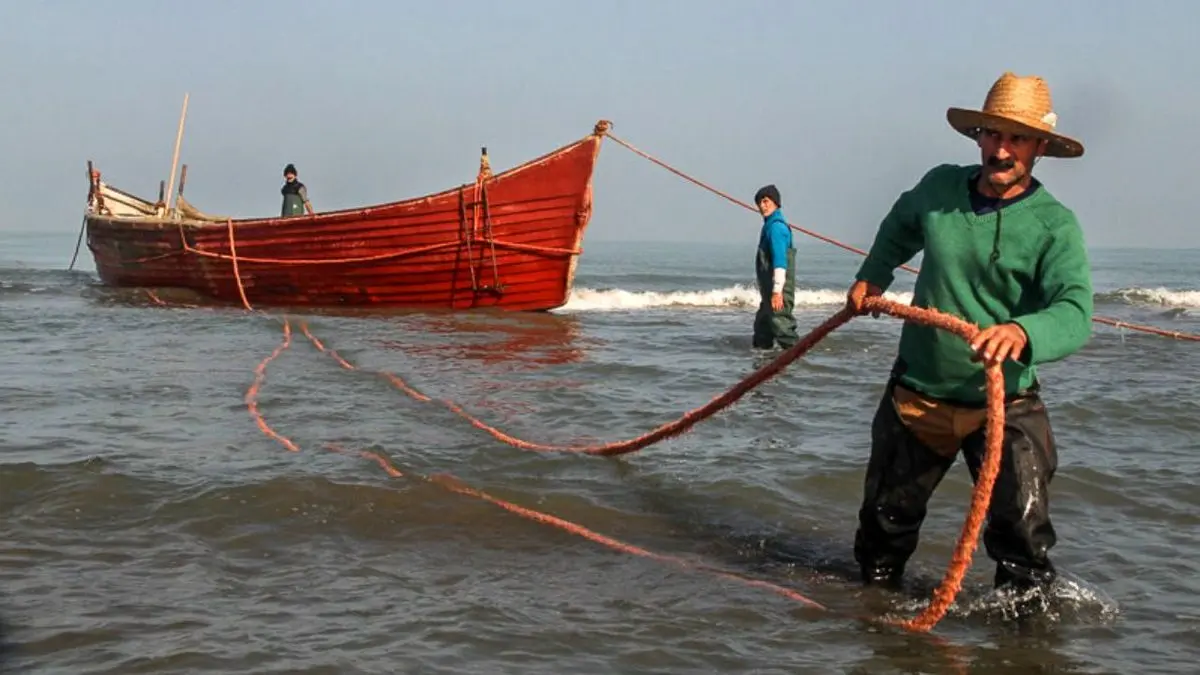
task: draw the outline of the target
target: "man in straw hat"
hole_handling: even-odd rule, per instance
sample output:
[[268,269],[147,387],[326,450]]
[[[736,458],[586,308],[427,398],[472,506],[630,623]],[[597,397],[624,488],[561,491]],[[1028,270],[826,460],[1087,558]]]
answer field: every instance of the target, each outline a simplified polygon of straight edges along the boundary
[[1056,445],[1045,405],[1040,398],[1036,366],[1072,355],[1088,342],[1093,301],[1089,262],[1077,217],[1031,175],[1039,157],[1077,158],[1085,152],[1080,142],[1058,133],[1048,85],[1042,78],[1005,73],[992,86],[981,110],[949,108],[946,119],[954,129],[978,143],[982,163],[965,166],[946,164],[931,169],[914,187],[901,194],[881,224],[870,251],[848,293],[848,305],[861,314],[863,298],[882,294],[893,281],[893,270],[924,250],[912,304],[954,314],[984,329],[970,344],[938,329],[906,322],[902,328],[897,359],[872,423],[871,446],[854,549],[865,583],[897,584],[916,546],[929,499],[961,449],[973,479],[977,480],[985,449],[985,364],[1002,364],[1006,390],[1004,453],[990,506],[984,537],[986,552],[997,563],[994,584],[1022,591],[1053,582],[1056,573],[1047,553],[1057,539],[1049,517],[1048,487],[1057,466]]

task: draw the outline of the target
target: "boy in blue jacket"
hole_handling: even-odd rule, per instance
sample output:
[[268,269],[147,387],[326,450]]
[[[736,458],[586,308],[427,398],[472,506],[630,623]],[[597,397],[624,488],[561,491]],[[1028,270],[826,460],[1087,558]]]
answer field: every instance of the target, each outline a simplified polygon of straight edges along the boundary
[[781,196],[774,184],[763,187],[756,192],[754,200],[764,219],[756,254],[755,269],[761,299],[754,323],[752,346],[759,349],[772,349],[776,342],[783,350],[795,345],[799,339],[793,314],[795,285],[795,253],[791,229],[788,225],[781,210]]

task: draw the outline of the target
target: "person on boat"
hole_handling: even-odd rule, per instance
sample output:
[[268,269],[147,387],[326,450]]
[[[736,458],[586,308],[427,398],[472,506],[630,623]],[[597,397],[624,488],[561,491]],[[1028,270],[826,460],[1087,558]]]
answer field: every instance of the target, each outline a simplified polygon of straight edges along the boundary
[[752,343],[756,349],[772,349],[777,342],[783,350],[792,347],[799,339],[793,314],[795,283],[795,252],[791,230],[783,215],[779,190],[772,184],[760,188],[753,198],[764,220],[756,253],[755,266],[760,302],[754,321]]
[[284,170],[285,182],[281,189],[283,199],[281,213],[282,217],[301,215],[306,212],[311,216],[314,212],[312,206],[307,196],[306,186],[297,179],[297,172],[293,164],[289,163]]
[[975,141],[981,152],[979,165],[937,165],[898,197],[884,219],[847,295],[847,308],[861,315],[865,297],[881,295],[892,284],[894,269],[925,251],[911,303],[961,317],[983,329],[970,343],[936,328],[907,322],[902,326],[897,358],[874,416],[854,553],[865,584],[897,585],[916,546],[929,499],[961,449],[973,480],[977,480],[985,452],[985,365],[1002,364],[1006,392],[1003,454],[983,537],[987,555],[997,563],[993,583],[1020,593],[1048,586],[1058,576],[1047,552],[1057,543],[1049,512],[1049,484],[1057,468],[1057,447],[1044,401],[1040,398],[1037,365],[1061,360],[1083,348],[1090,338],[1094,288],[1083,234],[1076,215],[1053,196],[1031,171],[1042,157],[1074,158],[1084,154],[1082,143],[1057,132],[1050,90],[1043,78],[1005,73],[993,84],[980,111],[949,107],[946,119],[954,130]]

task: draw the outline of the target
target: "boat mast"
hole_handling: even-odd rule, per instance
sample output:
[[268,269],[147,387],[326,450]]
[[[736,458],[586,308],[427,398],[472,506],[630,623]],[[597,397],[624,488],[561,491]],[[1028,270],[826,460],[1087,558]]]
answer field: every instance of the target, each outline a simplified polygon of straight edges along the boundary
[[174,150],[171,168],[169,176],[169,185],[166,195],[167,199],[166,206],[168,217],[174,217],[174,189],[176,170],[177,169],[188,104],[189,95],[185,92],[182,109],[175,141]]

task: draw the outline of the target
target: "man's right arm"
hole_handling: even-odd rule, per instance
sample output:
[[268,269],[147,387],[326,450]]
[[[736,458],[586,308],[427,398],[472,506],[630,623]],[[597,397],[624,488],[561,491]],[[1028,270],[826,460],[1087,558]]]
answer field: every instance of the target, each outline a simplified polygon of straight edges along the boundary
[[901,194],[881,223],[869,252],[854,278],[886,291],[894,280],[894,270],[912,259],[924,246],[923,232],[914,194],[919,185]]

